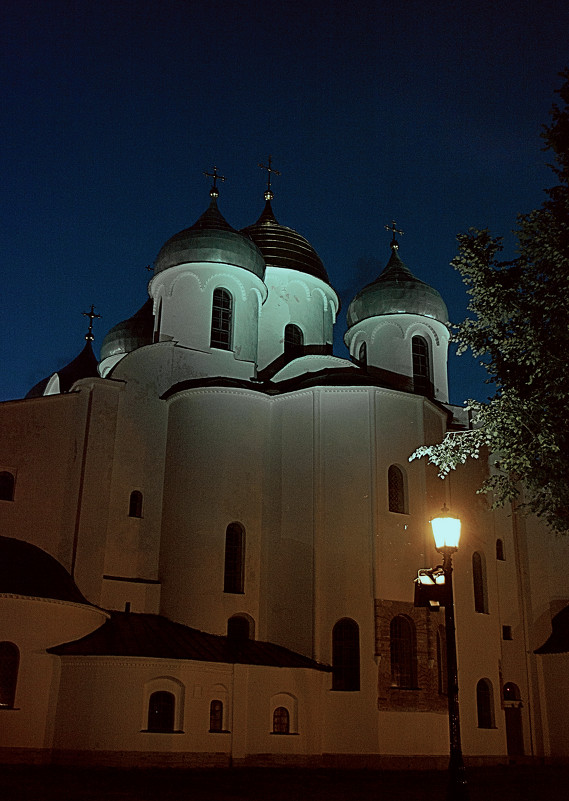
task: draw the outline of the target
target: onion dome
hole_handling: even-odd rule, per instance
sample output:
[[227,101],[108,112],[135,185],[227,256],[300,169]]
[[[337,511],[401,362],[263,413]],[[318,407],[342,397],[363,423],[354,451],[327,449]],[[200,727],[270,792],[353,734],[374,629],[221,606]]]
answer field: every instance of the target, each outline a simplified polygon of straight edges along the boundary
[[[69,392],[74,383],[80,379],[98,377],[98,373],[97,368],[98,362],[92,348],[92,340],[88,338],[83,349],[75,359],[56,373],[59,380],[58,391],[61,393]],[[39,382],[26,394],[26,398],[42,397],[54,374],[52,374]]]
[[274,215],[271,205],[272,191],[265,194],[266,202],[265,207],[257,222],[243,229],[242,233],[250,237],[260,250],[268,266],[287,268],[306,273],[329,283],[328,275],[320,258],[315,250],[306,239],[293,229],[279,224]]
[[350,303],[347,313],[348,328],[365,319],[382,315],[407,313],[433,318],[446,325],[448,321],[448,311],[445,303],[437,290],[415,277],[399,257],[397,241],[391,243],[392,253],[390,259],[379,277],[362,289]]
[[218,210],[217,204],[218,190],[214,187],[210,192],[211,201],[209,207],[192,226],[174,235],[162,247],[155,261],[154,270],[155,275],[169,268],[182,264],[200,262],[234,265],[250,271],[262,279],[265,271],[265,264],[262,254],[252,241],[231,227]]
[[101,347],[101,361],[112,356],[129,353],[139,348],[152,343],[154,323],[153,316],[153,301],[149,298],[144,304],[134,315],[111,328],[104,338]]
[[0,536],[0,593],[58,600],[85,604],[89,603],[83,596],[68,571],[53,557],[38,547],[21,540]]

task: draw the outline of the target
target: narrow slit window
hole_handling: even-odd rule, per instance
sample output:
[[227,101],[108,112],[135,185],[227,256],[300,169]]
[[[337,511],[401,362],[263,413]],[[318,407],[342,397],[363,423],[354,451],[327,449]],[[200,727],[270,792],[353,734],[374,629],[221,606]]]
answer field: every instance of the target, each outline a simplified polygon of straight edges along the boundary
[[390,465],[388,472],[388,485],[389,507],[389,511],[402,514],[406,512],[405,481],[403,472],[397,465]]
[[10,471],[0,471],[0,500],[10,501],[14,501],[15,477]]
[[244,592],[244,563],[245,541],[245,532],[243,527],[237,522],[230,523],[226,529],[225,546],[224,579],[224,592],[238,594]]
[[18,647],[12,642],[8,641],[0,642],[0,708],[13,708],[15,699],[20,659],[20,653]]
[[223,732],[223,705],[222,700],[211,700],[210,707],[210,732]]
[[360,661],[359,628],[356,622],[348,618],[344,618],[335,624],[332,634],[332,653],[333,675],[332,689],[338,691],[358,691],[360,687]]
[[129,517],[141,518],[142,516],[143,497],[142,492],[136,490],[131,493],[129,503]]
[[431,384],[430,369],[429,350],[427,341],[422,336],[416,336],[412,338],[412,359],[413,371],[414,391],[418,394],[427,395],[431,394]]

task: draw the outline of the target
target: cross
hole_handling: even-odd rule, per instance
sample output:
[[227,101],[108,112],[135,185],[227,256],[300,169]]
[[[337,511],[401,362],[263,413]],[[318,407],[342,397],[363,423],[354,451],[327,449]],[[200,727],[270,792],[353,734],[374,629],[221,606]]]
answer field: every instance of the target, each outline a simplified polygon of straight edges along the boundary
[[101,315],[94,313],[94,305],[92,304],[89,312],[82,312],[83,316],[89,317],[90,320],[89,325],[88,333],[84,336],[87,341],[94,341],[94,337],[92,332],[93,326],[93,319],[101,319]]
[[265,199],[269,200],[273,199],[274,195],[271,190],[271,173],[281,176],[281,172],[273,168],[272,167],[272,157],[273,156],[269,155],[268,160],[268,166],[261,163],[258,164],[259,167],[267,171],[267,189],[265,193]]
[[216,183],[218,179],[222,182],[225,182],[226,178],[217,172],[217,168],[214,164],[213,173],[210,173],[206,171],[203,172],[204,176],[213,178],[213,185],[209,195],[213,198],[217,198],[219,196],[219,192],[217,188]]
[[397,228],[395,220],[392,220],[391,225],[384,225],[385,229],[392,232],[392,236],[391,247],[398,247],[397,239],[396,238],[396,234],[403,235],[403,231]]

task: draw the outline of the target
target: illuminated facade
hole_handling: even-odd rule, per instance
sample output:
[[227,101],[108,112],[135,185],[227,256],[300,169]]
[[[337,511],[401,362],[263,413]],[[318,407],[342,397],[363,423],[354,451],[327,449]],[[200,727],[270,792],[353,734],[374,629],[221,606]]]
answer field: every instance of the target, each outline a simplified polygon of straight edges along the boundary
[[533,653],[551,634],[551,618],[566,605],[567,546],[512,510],[492,511],[475,491],[489,467],[485,460],[466,465],[443,483],[424,462],[407,460],[419,445],[440,440],[448,429],[468,425],[463,412],[447,403],[447,308],[438,292],[415,277],[401,260],[395,233],[385,271],[357,294],[348,309],[348,360],[332,355],[332,339],[340,303],[320,258],[304,237],[274,219],[270,190],[260,219],[239,233],[219,213],[215,185],[208,208],[195,224],[166,241],[156,259],[147,302],[134,316],[109,330],[96,361],[89,340],[78,358],[20,399],[0,404],[0,621],[0,756],[3,760],[138,765],[281,764],[359,766],[446,764],[448,749],[443,614],[413,607],[414,576],[438,561],[427,523],[445,502],[462,518],[463,540],[454,561],[461,714],[465,757],[490,760],[565,756],[569,733],[556,699],[567,693],[565,656]]

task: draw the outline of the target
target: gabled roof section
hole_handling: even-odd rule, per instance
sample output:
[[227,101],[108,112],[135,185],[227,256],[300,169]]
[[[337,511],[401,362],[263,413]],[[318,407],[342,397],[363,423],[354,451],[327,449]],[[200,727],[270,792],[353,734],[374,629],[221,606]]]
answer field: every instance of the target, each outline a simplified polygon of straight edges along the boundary
[[303,668],[327,671],[331,668],[281,646],[271,643],[252,640],[231,639],[225,636],[213,635],[169,620],[159,615],[118,612],[112,612],[111,617],[100,628],[79,640],[52,647],[48,652],[60,655],[115,656],[176,659],[209,662],[234,663],[293,668]]

